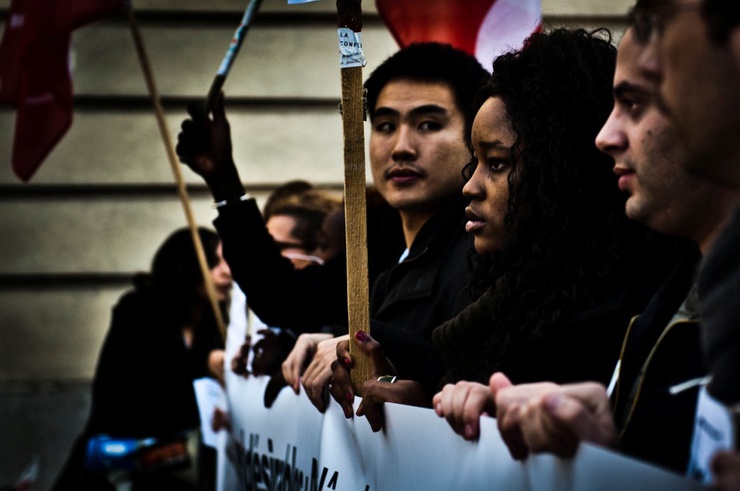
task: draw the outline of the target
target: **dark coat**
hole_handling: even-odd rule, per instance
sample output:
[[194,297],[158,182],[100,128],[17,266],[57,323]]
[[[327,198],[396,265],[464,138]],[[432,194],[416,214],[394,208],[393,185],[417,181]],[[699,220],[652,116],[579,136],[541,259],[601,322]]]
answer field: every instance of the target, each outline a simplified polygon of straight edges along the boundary
[[91,412],[86,431],[88,435],[104,433],[114,436],[129,437],[167,436],[181,431],[198,427],[200,420],[192,380],[208,375],[207,360],[212,349],[224,349],[212,315],[204,315],[207,319],[196,328],[192,348],[187,350],[183,339],[182,326],[173,323],[172,310],[163,308],[162,302],[148,291],[134,290],[125,294],[114,308],[112,322],[100,354],[93,383]]
[[737,298],[740,291],[740,206],[717,239],[702,265],[698,280],[698,291],[701,303],[703,356],[712,375],[708,390],[711,395],[728,405],[740,404],[740,303]]
[[450,368],[442,383],[453,383],[463,380],[473,380],[487,385],[492,372],[502,371],[516,384],[533,382],[550,381],[558,384],[591,380],[607,384],[618,359],[620,343],[630,319],[643,308],[650,294],[625,285],[619,292],[605,297],[594,307],[583,310],[575,310],[538,334],[534,334],[524,341],[509,347],[499,360],[485,360],[485,347],[490,340],[491,312],[491,292],[487,293],[457,317],[439,327],[434,334],[434,344],[444,356]]
[[464,231],[464,201],[462,196],[455,196],[442,207],[439,212],[427,221],[418,233],[411,247],[407,258],[403,262],[394,265],[380,274],[374,286],[371,297],[370,314],[374,319],[420,333],[424,339],[430,340],[432,331],[440,324],[456,315],[473,300],[469,291],[469,285],[472,273],[473,250],[473,237]]
[[400,377],[418,381],[429,395],[433,394],[439,379],[445,370],[444,361],[431,343],[431,334],[438,325],[454,317],[474,300],[469,289],[475,255],[472,237],[464,231],[464,201],[462,196],[456,196],[448,201],[420,230],[411,247],[408,256],[403,262],[396,264],[379,275],[371,296],[372,335],[381,343],[387,356],[396,366]]
[[688,463],[698,392],[698,386],[671,396],[669,389],[677,384],[704,376],[707,372],[700,355],[698,318],[672,319],[686,298],[692,286],[699,257],[696,250],[683,259],[640,316],[633,321],[625,337],[618,382],[612,397],[616,423],[621,433],[621,450],[627,454],[684,474]]
[[[192,349],[188,350],[184,343],[181,325],[173,320],[173,308],[166,308],[161,299],[155,297],[149,289],[137,289],[125,293],[113,310],[112,322],[100,353],[92,390],[92,407],[86,428],[74,443],[67,461],[52,487],[56,491],[79,490],[114,490],[107,478],[87,471],[83,466],[89,437],[100,434],[124,438],[169,437],[182,431],[199,428],[200,420],[192,380],[208,375],[207,358],[213,349],[224,349],[213,314],[204,316],[204,321],[197,326],[194,335]],[[165,474],[147,473],[139,475],[134,472],[135,489],[195,489]],[[201,472],[215,470],[215,457],[201,448],[200,459]]]
[[[295,269],[289,259],[282,256],[277,246],[265,227],[263,218],[254,200],[250,199],[243,202],[219,208],[219,217],[213,222],[221,238],[224,256],[235,280],[245,294],[249,306],[260,319],[268,325],[290,329],[297,334],[320,331],[327,326],[342,326],[335,334],[346,333],[347,317],[346,260],[343,253],[321,265],[311,265],[299,270]],[[371,283],[379,270],[386,268],[391,256],[399,257],[402,250],[402,233],[397,212],[386,206],[374,211],[368,217],[368,247],[369,275]]]

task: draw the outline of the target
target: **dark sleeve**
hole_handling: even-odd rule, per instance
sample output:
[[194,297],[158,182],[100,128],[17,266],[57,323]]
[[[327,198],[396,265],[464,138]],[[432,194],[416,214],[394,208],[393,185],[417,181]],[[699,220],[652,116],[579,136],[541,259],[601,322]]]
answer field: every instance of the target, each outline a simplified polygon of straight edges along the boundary
[[148,361],[142,355],[148,340],[137,336],[132,328],[142,324],[142,308],[132,295],[123,298],[113,310],[111,325],[104,342],[99,356],[92,388],[92,408],[89,423],[90,433],[109,432],[117,432],[120,426],[119,421],[126,420],[126,414],[133,410],[128,405],[138,398],[137,385],[148,378]]
[[376,320],[371,320],[371,334],[381,345],[387,358],[393,363],[397,370],[399,378],[417,381],[422,387],[430,400],[435,393],[440,379],[445,372],[445,366],[442,358],[428,339],[416,332]]
[[202,323],[195,335],[194,342],[189,354],[191,366],[192,378],[213,377],[209,369],[209,360],[212,350],[224,350],[224,342],[219,331],[214,319],[209,319],[209,322]]
[[703,355],[712,375],[712,379],[708,387],[709,392],[725,404],[735,404],[740,402],[740,384],[737,380],[740,376],[740,303],[736,300],[740,287],[740,207],[739,207],[705,259],[700,271],[698,281],[698,290],[702,311],[702,329]]
[[114,309],[111,326],[100,354],[93,387],[92,410],[88,428],[91,433],[106,433],[118,436],[145,437],[171,434],[198,425],[199,417],[191,378],[188,373],[186,354],[180,330],[172,328],[167,322],[168,316],[156,308],[158,303],[150,298],[134,293],[124,297]]
[[488,305],[490,293],[486,292],[481,298],[464,309],[454,318],[444,323],[435,329],[432,334],[432,340],[433,344],[443,357],[447,364],[448,370],[441,383],[454,383],[460,380],[472,380],[480,370],[483,363],[482,359],[483,351],[487,338],[490,334],[488,328],[492,322],[490,317]]
[[343,257],[329,262],[325,266],[312,265],[300,270],[295,270],[289,259],[283,257],[266,228],[262,217],[254,200],[250,199],[240,203],[220,208],[218,218],[213,222],[223,242],[223,254],[230,267],[234,278],[246,296],[248,305],[262,321],[271,326],[291,329],[297,334],[319,331],[323,326],[337,323],[346,324],[346,276]]

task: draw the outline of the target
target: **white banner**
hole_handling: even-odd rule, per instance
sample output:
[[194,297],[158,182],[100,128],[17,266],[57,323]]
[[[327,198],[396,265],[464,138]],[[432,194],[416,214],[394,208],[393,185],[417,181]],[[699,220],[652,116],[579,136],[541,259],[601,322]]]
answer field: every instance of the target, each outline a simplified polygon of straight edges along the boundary
[[[253,377],[246,379],[231,372],[229,363],[243,342],[248,322],[235,322],[245,311],[243,296],[237,306],[232,305],[232,315],[226,345],[226,392],[232,424],[231,433],[219,432],[218,491],[288,490],[319,491],[329,489],[342,491],[447,490],[565,491],[668,489],[675,491],[708,489],[697,482],[593,445],[582,445],[574,459],[565,460],[549,455],[530,456],[525,462],[513,461],[499,435],[495,420],[486,416],[481,419],[481,439],[476,443],[467,442],[453,432],[445,420],[438,418],[432,410],[392,404],[385,405],[386,429],[374,434],[365,418],[345,419],[341,407],[332,400],[325,414],[319,413],[302,392],[297,396],[287,387],[282,390],[270,409],[264,407],[264,394],[269,377]],[[356,397],[355,410],[360,401]]]
[[317,491],[326,489],[354,491],[425,490],[619,490],[656,489],[689,490],[706,489],[698,483],[649,465],[594,446],[582,445],[575,459],[563,460],[547,455],[538,455],[521,462],[512,460],[498,433],[494,418],[483,417],[481,423],[481,437],[478,443],[466,442],[431,410],[391,404],[386,405],[386,430],[374,434],[364,418],[345,419],[340,406],[332,401],[324,416],[317,411],[303,393],[297,397],[289,388],[284,388],[270,410],[264,407],[263,398],[268,377],[244,379],[231,373],[227,377],[227,393],[231,409],[232,427],[230,438],[223,438],[219,455],[220,463],[219,490],[304,490]]

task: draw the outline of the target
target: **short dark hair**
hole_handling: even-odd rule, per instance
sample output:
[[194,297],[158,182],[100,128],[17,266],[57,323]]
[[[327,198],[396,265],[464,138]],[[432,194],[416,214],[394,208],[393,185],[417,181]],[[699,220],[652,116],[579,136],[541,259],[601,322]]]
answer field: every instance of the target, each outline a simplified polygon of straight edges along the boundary
[[475,115],[472,104],[476,91],[488,80],[489,74],[475,57],[448,44],[430,42],[428,43],[415,43],[398,51],[387,59],[373,71],[364,84],[367,94],[368,110],[371,116],[376,106],[378,97],[383,88],[390,82],[404,80],[426,83],[443,83],[449,86],[454,96],[456,104],[463,114],[467,129],[471,125]]

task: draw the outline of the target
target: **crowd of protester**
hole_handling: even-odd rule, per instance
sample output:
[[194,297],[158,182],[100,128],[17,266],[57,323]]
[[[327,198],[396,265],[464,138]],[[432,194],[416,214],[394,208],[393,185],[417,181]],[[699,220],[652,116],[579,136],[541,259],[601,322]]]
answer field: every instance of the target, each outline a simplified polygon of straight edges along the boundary
[[[151,278],[121,300],[99,362],[88,434],[103,432],[140,436],[186,428],[196,418],[190,402],[153,390],[152,397],[165,397],[174,417],[163,421],[134,407],[120,388],[142,383],[136,377],[106,368],[137,349],[150,381],[157,365],[144,350],[169,343],[182,359],[166,388],[175,390],[172,380],[192,381],[191,371],[208,370],[216,379],[224,365],[244,376],[269,374],[273,393],[264,399],[268,406],[280,390],[304,391],[320,412],[336,400],[347,418],[364,415],[375,432],[383,427],[383,403],[391,402],[431,408],[466,440],[478,439],[480,417],[495,416],[503,439],[516,460],[541,451],[571,458],[581,442],[592,442],[684,475],[687,471],[698,397],[702,389],[731,410],[740,400],[740,314],[735,298],[740,289],[740,156],[740,4],[726,0],[639,0],[630,13],[630,24],[617,47],[607,30],[553,29],[531,35],[520,50],[504,54],[486,68],[465,52],[437,43],[417,43],[392,55],[371,74],[365,84],[370,126],[369,154],[374,187],[367,192],[371,328],[348,340],[344,216],[340,201],[303,182],[291,182],[273,195],[261,213],[242,182],[231,154],[231,134],[221,93],[211,114],[193,105],[178,137],[177,155],[209,186],[218,212],[211,256],[223,248],[224,263],[208,264],[238,282],[251,310],[267,325],[258,344],[247,340],[235,360],[223,360],[222,346],[200,325],[209,320],[202,305],[202,284],[174,280],[162,289],[157,280],[161,264],[155,259]],[[740,453],[719,452],[713,461],[712,480],[718,489],[740,489]],[[372,361],[371,377],[362,384],[362,403],[354,414],[350,341]],[[146,322],[135,320],[145,308],[162,312]],[[133,346],[126,338],[133,335],[158,342]],[[172,366],[157,368],[157,381],[171,373]],[[122,327],[124,312],[132,327]]]

